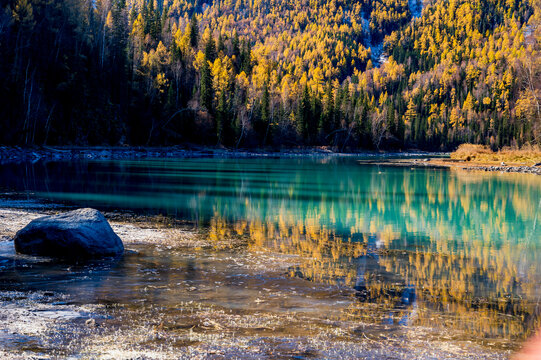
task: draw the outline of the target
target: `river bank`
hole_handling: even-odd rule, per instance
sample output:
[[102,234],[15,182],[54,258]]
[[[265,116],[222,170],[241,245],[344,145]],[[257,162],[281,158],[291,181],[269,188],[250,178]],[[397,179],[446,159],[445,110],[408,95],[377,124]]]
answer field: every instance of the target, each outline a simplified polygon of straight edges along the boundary
[[366,164],[389,166],[414,167],[445,168],[468,171],[498,172],[532,174],[541,175],[541,166],[537,165],[531,166],[516,163],[508,164],[504,163],[496,164],[491,163],[469,162],[461,160],[457,160],[446,158],[434,158],[428,157],[421,159],[398,159],[394,158],[388,159],[360,160],[359,163]]
[[13,147],[0,147],[0,162],[14,162],[48,160],[52,161],[73,160],[121,160],[140,159],[161,158],[165,159],[206,157],[231,158],[276,157],[290,158],[303,157],[346,156],[381,157],[413,157],[443,155],[446,153],[430,153],[419,151],[393,152],[383,152],[367,151],[347,153],[336,152],[326,147],[291,148],[274,151],[263,149],[256,150],[244,149],[231,149],[216,147],[186,146],[162,147],[76,147],[72,146],[56,147],[37,147],[33,148]]
[[230,149],[214,147],[183,147],[179,146],[173,147],[42,147],[36,148],[0,147],[0,163],[10,163],[48,161],[110,160],[165,159],[202,158],[302,158],[337,157],[356,157],[363,158],[359,163],[381,165],[423,167],[442,167],[473,171],[525,173],[541,175],[541,166],[515,162],[508,163],[502,162],[474,162],[458,159],[449,158],[450,153],[443,153],[416,151],[396,152],[384,152],[366,151],[347,153],[335,152],[328,148],[320,147],[289,149],[283,149],[278,151]]
[[337,285],[326,285],[289,275],[301,258],[263,249],[246,248],[246,238],[223,236],[217,239],[209,236],[206,230],[161,218],[143,217],[121,212],[105,214],[126,246],[126,255],[117,263],[63,264],[46,259],[14,254],[11,237],[35,217],[67,210],[61,206],[25,200],[6,200],[0,202],[0,356],[5,359],[41,358],[164,359],[242,358],[247,359],[274,358],[330,358],[353,359],[365,358],[422,359],[503,359],[509,357],[511,350],[494,344],[483,345],[472,342],[459,333],[423,326],[371,323],[362,315],[369,311],[375,316],[381,312],[376,304],[370,305],[359,302],[353,289]]

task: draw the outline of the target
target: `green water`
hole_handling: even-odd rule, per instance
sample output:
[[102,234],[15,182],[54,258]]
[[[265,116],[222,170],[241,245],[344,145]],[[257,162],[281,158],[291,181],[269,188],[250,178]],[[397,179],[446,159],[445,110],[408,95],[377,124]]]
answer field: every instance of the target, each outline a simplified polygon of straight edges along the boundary
[[318,284],[349,287],[355,290],[356,305],[349,308],[347,315],[359,321],[400,326],[428,326],[449,329],[460,339],[473,339],[510,346],[520,343],[541,327],[539,300],[541,293],[541,178],[534,175],[469,172],[440,169],[361,165],[353,158],[307,159],[202,159],[132,161],[102,161],[8,165],[0,167],[0,185],[5,191],[25,193],[32,197],[79,206],[90,206],[105,210],[128,210],[147,215],[163,215],[185,220],[206,231],[211,239],[241,238],[248,251],[262,251],[296,256],[295,265],[289,268],[288,276]]

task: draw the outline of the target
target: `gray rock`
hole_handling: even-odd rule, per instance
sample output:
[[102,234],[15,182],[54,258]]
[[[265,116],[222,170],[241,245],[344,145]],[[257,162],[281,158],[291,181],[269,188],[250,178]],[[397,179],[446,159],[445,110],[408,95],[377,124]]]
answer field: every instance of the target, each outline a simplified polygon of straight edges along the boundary
[[34,220],[16,234],[14,241],[16,251],[24,254],[68,259],[97,258],[108,256],[116,256],[123,253],[124,247],[120,238],[116,235],[107,221],[99,211],[87,208],[68,212],[63,214],[43,217]]

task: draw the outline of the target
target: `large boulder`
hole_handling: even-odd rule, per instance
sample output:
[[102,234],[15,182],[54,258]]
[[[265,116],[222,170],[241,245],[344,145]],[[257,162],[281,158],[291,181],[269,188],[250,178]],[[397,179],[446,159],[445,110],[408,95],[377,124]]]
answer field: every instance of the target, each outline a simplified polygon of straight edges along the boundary
[[16,251],[24,254],[68,259],[95,258],[120,255],[125,250],[122,241],[114,232],[108,222],[100,212],[94,209],[87,208],[68,212],[58,215],[46,216],[33,220],[16,234],[14,241]]

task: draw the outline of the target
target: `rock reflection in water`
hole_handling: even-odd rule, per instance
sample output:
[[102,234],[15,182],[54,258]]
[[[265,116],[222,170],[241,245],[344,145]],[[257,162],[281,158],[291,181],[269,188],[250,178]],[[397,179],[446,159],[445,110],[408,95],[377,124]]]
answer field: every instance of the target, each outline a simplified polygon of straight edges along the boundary
[[[357,292],[356,296],[361,302],[370,303],[381,303],[382,298],[389,302],[389,314],[384,323],[391,325],[396,323],[400,325],[409,325],[416,312],[416,291],[414,286],[407,284],[404,278],[399,274],[394,274],[387,271],[379,264],[379,257],[378,250],[384,245],[378,239],[376,235],[368,236],[367,250],[365,254],[358,257],[353,261],[353,265],[357,267],[357,276],[354,287]],[[375,273],[386,282],[391,284],[388,288],[376,288],[370,285],[375,281],[369,277],[371,273]],[[400,316],[395,320],[398,314]]]

